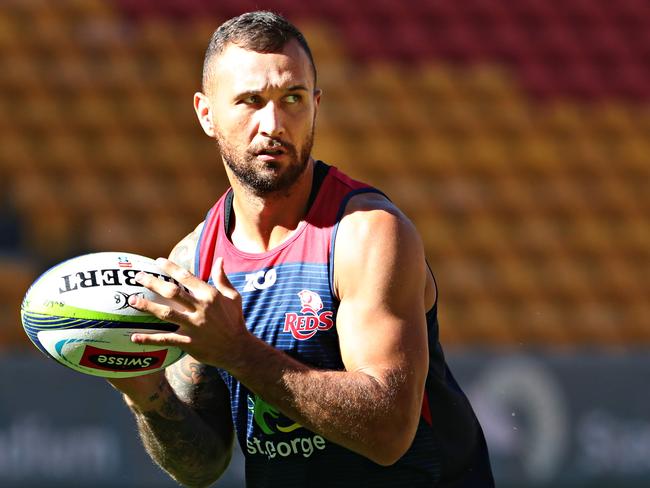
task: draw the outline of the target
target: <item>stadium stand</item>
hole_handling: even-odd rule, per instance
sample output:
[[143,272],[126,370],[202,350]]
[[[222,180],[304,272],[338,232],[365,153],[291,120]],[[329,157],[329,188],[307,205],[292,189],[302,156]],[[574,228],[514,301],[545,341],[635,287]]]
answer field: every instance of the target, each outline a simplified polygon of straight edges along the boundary
[[[314,51],[325,96],[319,118],[315,155],[381,187],[410,215],[422,233],[428,256],[441,285],[442,340],[451,345],[619,347],[650,343],[650,187],[650,4],[643,0],[585,0],[500,2],[496,0],[328,1],[272,0],[260,5],[286,14],[302,27]],[[252,1],[59,0],[8,0],[0,17],[0,111],[0,173],[10,200],[27,232],[21,252],[1,249],[0,343],[14,347],[28,347],[19,329],[18,307],[27,286],[45,266],[82,251],[121,250],[161,256],[199,221],[226,184],[217,151],[195,122],[190,97],[200,86],[201,57],[213,28],[223,20],[259,5]]]

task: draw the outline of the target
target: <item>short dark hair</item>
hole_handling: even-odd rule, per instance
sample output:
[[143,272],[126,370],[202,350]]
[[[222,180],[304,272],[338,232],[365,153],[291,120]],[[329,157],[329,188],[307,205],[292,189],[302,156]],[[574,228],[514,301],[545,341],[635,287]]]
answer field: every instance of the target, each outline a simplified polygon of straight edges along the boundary
[[205,92],[210,74],[210,62],[213,57],[222,53],[226,46],[231,43],[248,50],[264,53],[276,53],[281,51],[287,43],[293,39],[297,40],[299,44],[308,56],[312,67],[315,83],[316,81],[316,68],[311,51],[303,35],[297,28],[281,15],[267,11],[256,11],[246,13],[228,20],[216,29],[212,36],[205,54],[203,68],[202,79],[203,91]]

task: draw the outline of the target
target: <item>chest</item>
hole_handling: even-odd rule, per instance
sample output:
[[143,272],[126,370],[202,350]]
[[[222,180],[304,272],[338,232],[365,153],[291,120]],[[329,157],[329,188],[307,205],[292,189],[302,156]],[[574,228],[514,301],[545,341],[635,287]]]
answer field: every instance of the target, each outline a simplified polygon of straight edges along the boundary
[[316,367],[338,369],[342,367],[336,330],[336,302],[330,289],[329,268],[327,263],[294,262],[262,267],[241,272],[228,273],[229,280],[242,296],[242,305],[247,327],[250,332],[267,343],[301,361]]

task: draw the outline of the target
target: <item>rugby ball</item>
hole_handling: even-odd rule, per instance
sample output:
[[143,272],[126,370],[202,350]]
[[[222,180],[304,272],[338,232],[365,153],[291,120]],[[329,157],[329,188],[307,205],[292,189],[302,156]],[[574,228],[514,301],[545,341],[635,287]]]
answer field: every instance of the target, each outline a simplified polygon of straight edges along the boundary
[[154,316],[131,307],[128,302],[129,296],[138,295],[160,303],[165,300],[136,282],[134,278],[139,271],[144,271],[170,281],[175,281],[160,270],[152,259],[135,254],[119,252],[100,252],[76,257],[54,266],[39,277],[27,291],[21,306],[21,318],[24,330],[35,346],[46,355],[59,363],[79,372],[100,377],[119,378],[144,375],[163,369],[180,359],[184,354],[182,350],[176,347],[137,345],[129,339],[133,333],[150,333],[175,331],[178,326],[160,320]]

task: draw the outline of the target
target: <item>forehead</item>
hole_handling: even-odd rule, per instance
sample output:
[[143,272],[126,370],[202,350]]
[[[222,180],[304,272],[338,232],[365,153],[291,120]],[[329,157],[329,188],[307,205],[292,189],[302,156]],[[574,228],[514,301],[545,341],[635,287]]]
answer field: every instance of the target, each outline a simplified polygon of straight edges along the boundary
[[314,82],[311,64],[307,55],[296,40],[290,40],[279,53],[262,53],[246,49],[234,44],[228,44],[222,52],[212,60],[210,84],[220,92],[237,92],[254,91],[300,84],[310,88]]

